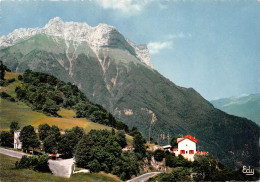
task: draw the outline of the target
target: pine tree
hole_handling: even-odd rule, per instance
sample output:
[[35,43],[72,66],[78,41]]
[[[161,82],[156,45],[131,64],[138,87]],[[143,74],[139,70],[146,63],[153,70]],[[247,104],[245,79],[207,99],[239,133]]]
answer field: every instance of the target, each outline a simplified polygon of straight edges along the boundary
[[134,137],[134,144],[133,142],[134,151],[137,155],[138,159],[143,159],[145,157],[146,153],[146,149],[145,145],[146,141],[144,137],[143,137],[141,133],[138,132]]

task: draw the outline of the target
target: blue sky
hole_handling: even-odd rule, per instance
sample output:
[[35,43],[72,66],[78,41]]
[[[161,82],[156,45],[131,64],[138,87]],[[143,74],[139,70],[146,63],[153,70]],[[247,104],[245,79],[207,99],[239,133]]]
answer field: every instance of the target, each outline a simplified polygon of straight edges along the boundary
[[58,1],[53,0],[31,1],[2,1],[0,3],[0,36],[6,35],[17,28],[42,27],[52,18],[57,16],[66,21],[70,21],[85,22],[92,26],[96,26],[100,23],[106,23],[114,26],[126,37],[137,44],[148,44],[155,69],[178,85],[186,87],[192,87],[198,91],[203,97],[209,100],[226,97],[243,95],[260,92],[260,1],[256,0],[86,0]]

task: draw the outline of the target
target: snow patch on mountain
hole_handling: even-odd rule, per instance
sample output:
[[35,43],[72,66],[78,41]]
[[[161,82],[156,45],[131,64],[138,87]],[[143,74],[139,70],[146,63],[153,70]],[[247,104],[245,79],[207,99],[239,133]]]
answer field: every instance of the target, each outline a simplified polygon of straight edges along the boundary
[[[57,38],[63,38],[67,43],[72,40],[75,50],[81,42],[87,42],[93,51],[98,55],[100,49],[105,46],[109,46],[110,37],[115,35],[114,32],[116,31],[120,37],[122,36],[120,32],[114,27],[106,24],[99,24],[98,26],[94,27],[89,26],[87,23],[69,22],[63,22],[59,17],[55,17],[48,22],[43,28],[29,28],[27,29],[23,28],[14,30],[14,31],[6,36],[0,37],[0,48],[11,46],[19,42],[30,38],[35,35],[40,34],[45,34],[49,36],[55,41],[59,42]],[[129,40],[124,38],[128,43],[135,51],[137,58],[142,62],[153,69],[153,67],[149,51],[146,45],[136,45]]]

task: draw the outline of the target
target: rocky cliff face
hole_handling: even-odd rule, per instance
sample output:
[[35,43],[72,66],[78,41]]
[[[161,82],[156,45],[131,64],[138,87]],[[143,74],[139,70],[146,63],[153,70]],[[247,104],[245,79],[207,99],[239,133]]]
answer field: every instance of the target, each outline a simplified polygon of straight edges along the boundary
[[101,24],[96,27],[91,27],[84,23],[63,22],[58,18],[54,18],[44,27],[40,29],[19,29],[8,35],[1,38],[0,43],[1,47],[0,58],[12,71],[23,72],[28,69],[52,74],[60,79],[77,85],[92,102],[100,104],[130,127],[136,126],[147,138],[149,129],[151,127],[151,136],[162,144],[167,144],[167,135],[174,136],[179,134],[196,136],[198,140],[199,150],[205,150],[220,158],[220,160],[230,166],[253,165],[258,165],[258,150],[259,126],[249,120],[229,115],[215,108],[192,88],[184,88],[176,85],[152,68],[148,49],[143,45],[137,46],[126,38],[112,26]]

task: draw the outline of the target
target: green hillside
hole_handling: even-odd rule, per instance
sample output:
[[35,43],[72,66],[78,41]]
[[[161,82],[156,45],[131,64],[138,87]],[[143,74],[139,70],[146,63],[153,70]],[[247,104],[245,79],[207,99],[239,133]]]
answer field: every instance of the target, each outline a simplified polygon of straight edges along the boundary
[[260,107],[260,93],[256,93],[258,94],[252,94],[247,96],[241,97],[237,97],[225,98],[211,101],[211,102],[214,106],[215,107],[230,114],[238,116],[247,118],[253,121],[259,125],[260,125],[260,111],[259,113]]
[[[11,102],[10,100],[1,98],[0,105],[0,110],[1,114],[0,121],[0,130],[5,130],[5,131],[9,130],[10,124],[13,121],[18,121],[21,127],[28,125],[32,125],[37,128],[40,124],[44,124],[46,123],[50,125],[54,125],[58,126],[61,130],[69,129],[75,126],[83,127],[87,133],[92,129],[102,130],[103,129],[111,130],[113,128],[98,123],[92,122],[84,118],[75,118],[76,114],[75,110],[71,109],[66,109],[62,108],[57,112],[60,117],[48,116],[42,112],[33,111],[29,104],[24,102],[17,99],[15,102]],[[14,98],[16,98],[15,88],[22,85],[22,81],[18,81],[18,76],[23,74],[19,74],[7,72],[4,79],[11,79],[15,78],[16,80],[12,83],[5,87],[1,87],[0,93],[5,92]],[[131,136],[127,135],[126,136],[128,144],[132,144],[133,140]]]

